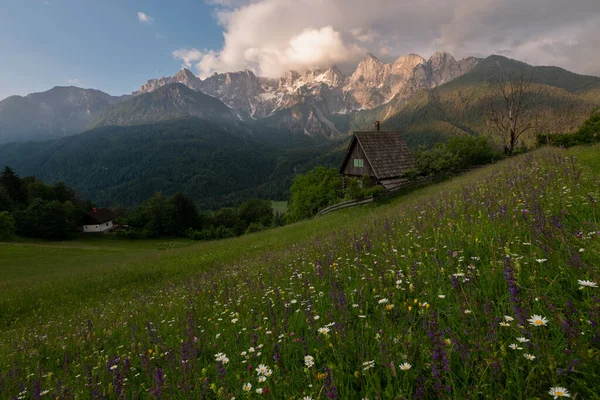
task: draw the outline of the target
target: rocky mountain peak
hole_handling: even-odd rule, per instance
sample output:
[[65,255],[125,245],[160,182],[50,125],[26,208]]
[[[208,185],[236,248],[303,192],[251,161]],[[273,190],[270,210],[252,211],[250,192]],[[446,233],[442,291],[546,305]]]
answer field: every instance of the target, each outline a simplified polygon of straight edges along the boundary
[[[386,64],[370,53],[366,54],[349,77],[345,75],[335,66],[300,72],[288,69],[279,79],[259,78],[250,70],[236,72],[216,73],[204,80],[200,80],[190,71],[184,68],[173,77],[150,80],[136,93],[147,93],[170,83],[181,83],[190,88],[218,98],[232,109],[242,113],[245,117],[260,118],[270,117],[280,112],[302,104],[317,108],[312,111],[322,113],[321,119],[332,113],[344,113],[362,109],[370,109],[386,103],[392,99],[405,100],[421,89],[429,89],[449,81],[472,69],[479,61],[473,58],[463,59],[458,63],[451,54],[444,52],[437,52],[427,60],[416,54],[410,54],[400,57],[392,64]],[[308,131],[312,133],[312,128],[308,127]]]
[[305,85],[321,84],[325,84],[331,87],[340,87],[344,82],[344,75],[335,65],[325,70],[319,69],[306,72],[303,78]]
[[358,65],[356,70],[349,79],[351,87],[358,84],[369,86],[380,86],[386,79],[389,72],[390,66],[386,64],[384,64],[372,54],[368,53],[366,57]]
[[191,79],[196,78],[196,77],[190,70],[186,68],[182,68],[174,77],[184,78]]
[[454,57],[450,54],[446,52],[435,52],[427,62],[430,72],[433,85],[437,86],[447,82],[461,75],[462,74],[460,66]]
[[404,56],[399,57],[393,64],[395,68],[413,68],[420,64],[427,62],[424,58],[419,55],[411,53],[411,54]]
[[291,70],[289,70],[284,73],[284,76],[279,79],[278,85],[278,89],[282,89],[286,86],[290,87],[294,85],[294,84],[301,76],[297,71]]
[[321,81],[329,84],[334,87],[338,87],[343,85],[345,79],[343,73],[339,70],[337,66],[334,65],[323,73],[320,77]]
[[435,52],[430,58],[427,62],[433,70],[440,70],[445,68],[457,66],[459,64],[456,60],[451,54],[444,52]]

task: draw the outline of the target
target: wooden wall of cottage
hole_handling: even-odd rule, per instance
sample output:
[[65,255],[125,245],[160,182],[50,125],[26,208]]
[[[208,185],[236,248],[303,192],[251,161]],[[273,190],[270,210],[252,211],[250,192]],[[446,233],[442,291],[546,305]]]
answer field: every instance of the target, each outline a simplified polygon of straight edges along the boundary
[[[368,162],[363,150],[356,140],[351,149],[350,154],[345,163],[342,174],[344,175],[351,176],[361,177],[366,175],[375,179],[375,175],[372,168]],[[362,159],[364,167],[354,167],[354,159]]]

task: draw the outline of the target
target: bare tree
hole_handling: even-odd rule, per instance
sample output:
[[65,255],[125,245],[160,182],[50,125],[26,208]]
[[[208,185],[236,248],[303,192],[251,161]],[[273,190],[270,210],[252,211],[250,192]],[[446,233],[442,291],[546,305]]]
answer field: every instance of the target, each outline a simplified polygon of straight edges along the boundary
[[496,92],[490,99],[486,108],[486,114],[489,125],[500,133],[504,143],[504,150],[507,155],[512,154],[517,144],[517,141],[527,132],[535,128],[537,124],[537,115],[533,108],[536,97],[535,87],[530,80],[526,80],[523,75],[517,76],[510,74],[507,79],[503,77],[494,88]]

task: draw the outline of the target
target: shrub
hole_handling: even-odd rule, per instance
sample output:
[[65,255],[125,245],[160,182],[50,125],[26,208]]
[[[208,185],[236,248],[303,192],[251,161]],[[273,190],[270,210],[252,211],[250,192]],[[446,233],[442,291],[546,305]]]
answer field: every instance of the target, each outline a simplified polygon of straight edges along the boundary
[[569,133],[557,134],[549,136],[541,135],[538,136],[538,144],[547,144],[548,140],[551,145],[562,147],[570,147],[578,145],[583,145],[596,143],[600,142],[600,109],[596,109],[577,131],[573,133]]
[[0,240],[5,240],[9,239],[13,237],[15,232],[15,221],[8,211],[0,212]]
[[427,175],[431,175],[443,173],[450,173],[466,169],[473,166],[484,165],[502,158],[502,154],[498,150],[494,149],[489,141],[486,137],[475,137],[465,135],[453,137],[445,143],[438,143],[433,148],[429,149],[420,148],[415,154],[416,162],[416,171],[408,171],[405,176],[414,178],[417,174]]
[[287,216],[288,221],[292,222],[311,217],[315,215],[322,209],[341,200],[344,196],[342,178],[334,167],[329,169],[322,167],[318,167],[305,174],[300,174],[295,178],[291,187],[291,202]]
[[66,238],[71,231],[71,225],[64,205],[57,201],[45,201],[39,198],[35,198],[31,203],[27,209],[16,212],[17,231],[24,236],[55,240]]
[[447,172],[452,172],[457,170],[459,165],[459,159],[457,155],[449,152],[443,144],[439,144],[428,150],[420,149],[415,153],[415,160],[417,169],[424,175],[432,175]]

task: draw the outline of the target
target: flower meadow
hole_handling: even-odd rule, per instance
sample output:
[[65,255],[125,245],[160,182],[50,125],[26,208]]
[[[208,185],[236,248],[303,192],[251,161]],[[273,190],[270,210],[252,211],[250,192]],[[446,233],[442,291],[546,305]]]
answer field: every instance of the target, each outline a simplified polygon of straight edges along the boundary
[[546,149],[489,167],[460,179],[380,208],[349,227],[304,242],[239,263],[203,270],[178,282],[121,296],[110,296],[100,305],[74,307],[70,315],[40,315],[35,322],[0,333],[0,397],[13,399],[62,398],[257,399],[427,399],[600,398],[600,209],[600,179],[564,151]]

